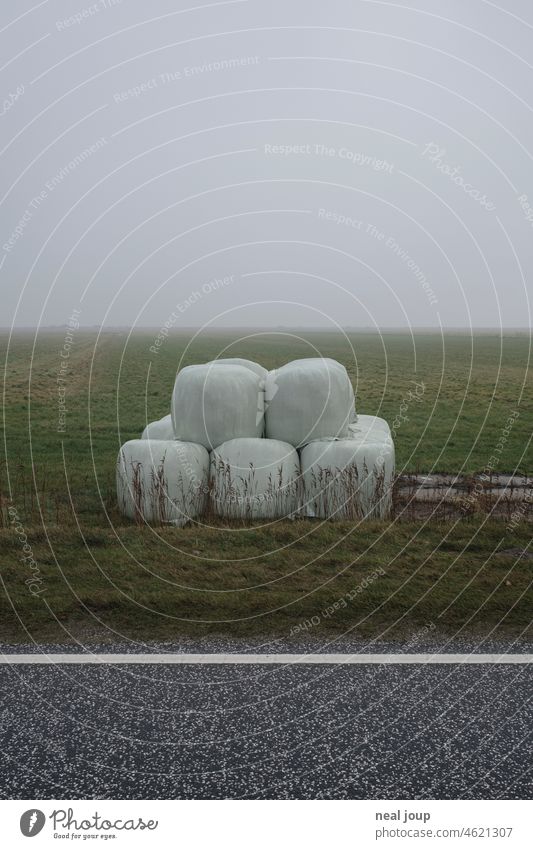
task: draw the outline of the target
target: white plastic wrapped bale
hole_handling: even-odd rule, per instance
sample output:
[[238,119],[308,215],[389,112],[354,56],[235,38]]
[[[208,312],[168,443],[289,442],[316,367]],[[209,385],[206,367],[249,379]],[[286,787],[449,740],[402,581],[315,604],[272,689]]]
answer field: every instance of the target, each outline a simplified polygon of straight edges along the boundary
[[327,363],[329,368],[337,368],[344,379],[345,374],[348,378],[349,384],[349,390],[351,397],[351,406],[349,418],[349,422],[353,423],[357,422],[358,416],[356,412],[355,397],[352,385],[345,367],[337,361],[331,358],[311,358],[305,359],[306,358],[298,360],[292,361],[292,365],[297,364],[308,363],[312,360],[316,360]]
[[175,382],[171,406],[172,418],[176,439],[198,443],[210,450],[231,439],[243,437],[262,437],[264,428],[263,403],[263,384],[258,375],[242,365],[215,364],[187,366],[179,372]]
[[242,358],[223,358],[212,361],[208,364],[237,365],[247,368],[257,375],[261,381],[259,390],[256,417],[257,423],[262,423],[262,427],[264,431],[264,392],[266,380],[268,374],[268,370],[258,363]]
[[129,441],[123,445],[118,455],[116,479],[118,506],[123,515],[138,522],[165,523],[182,526],[189,520],[204,512],[208,495],[209,469],[209,455],[206,449],[201,445],[171,440],[142,439]]
[[211,497],[214,510],[218,515],[230,518],[257,519],[270,519],[290,516],[298,512],[300,501],[300,464],[298,454],[291,445],[277,440],[252,438],[228,440],[211,453]]
[[303,514],[323,519],[354,520],[365,518],[384,518],[389,515],[392,503],[392,487],[395,465],[394,445],[391,438],[385,435],[379,441],[369,442],[362,439],[344,439],[336,441],[317,441],[305,446],[301,453],[301,463],[303,483]]
[[268,370],[258,363],[244,358],[222,358],[211,361],[212,363],[230,365],[239,365],[249,369],[256,374],[261,380],[265,380],[268,374]]
[[172,423],[171,415],[169,413],[168,415],[156,421],[149,423],[144,429],[142,433],[141,439],[172,440],[174,439],[174,429]]
[[358,439],[363,439],[368,442],[379,441],[382,436],[391,436],[390,426],[385,419],[375,416],[358,414],[357,420],[349,425],[349,436]]
[[266,381],[265,394],[265,424],[267,437],[287,442],[298,448],[315,439],[348,437],[348,426],[354,415],[354,395],[352,386],[345,368],[339,362],[326,358],[310,358],[291,362],[269,373]]

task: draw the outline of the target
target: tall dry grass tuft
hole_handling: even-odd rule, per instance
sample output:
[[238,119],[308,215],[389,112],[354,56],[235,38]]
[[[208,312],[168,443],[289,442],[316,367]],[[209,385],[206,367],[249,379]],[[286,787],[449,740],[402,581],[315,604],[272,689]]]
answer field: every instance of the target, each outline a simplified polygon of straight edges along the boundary
[[392,485],[386,486],[384,469],[375,467],[370,472],[365,462],[363,463],[362,476],[356,464],[351,464],[343,468],[319,467],[310,471],[311,485],[308,493],[304,487],[304,511],[323,518],[358,522],[365,518],[385,518],[390,514],[392,503]]
[[263,518],[289,517],[297,513],[300,503],[300,482],[299,467],[294,474],[285,482],[282,465],[268,475],[266,486],[259,484],[254,463],[249,463],[249,470],[247,474],[233,476],[231,465],[220,458],[213,463],[210,490],[210,500],[213,512],[218,516],[246,523],[253,520]]
[[[184,478],[181,473],[171,487],[165,472],[165,454],[157,467],[151,467],[147,483],[143,468],[143,463],[139,461],[131,461],[125,479],[123,469],[127,466],[123,453],[118,468],[120,479],[119,490],[122,494],[119,509],[121,513],[127,515],[130,511],[128,502],[129,498],[133,506],[134,520],[137,525],[151,525],[184,524],[196,515],[204,513],[207,496],[207,488],[203,483]],[[175,491],[176,495],[172,498],[169,491]]]

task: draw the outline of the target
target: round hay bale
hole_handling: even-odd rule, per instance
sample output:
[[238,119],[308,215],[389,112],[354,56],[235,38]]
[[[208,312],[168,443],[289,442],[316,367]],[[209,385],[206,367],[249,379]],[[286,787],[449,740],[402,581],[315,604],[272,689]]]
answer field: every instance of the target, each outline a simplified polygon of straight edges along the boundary
[[172,421],[177,439],[198,443],[210,450],[230,439],[244,437],[259,437],[263,435],[264,426],[263,405],[263,385],[258,375],[245,366],[213,363],[186,367],[177,374],[171,404]]
[[202,445],[169,440],[139,439],[126,442],[120,450],[117,461],[116,480],[118,506],[121,513],[134,521],[182,526],[190,519],[203,513],[207,502],[209,466],[209,454]]
[[390,513],[392,502],[392,485],[394,477],[395,461],[394,445],[390,437],[385,436],[371,443],[362,439],[343,439],[336,441],[316,441],[305,446],[301,452],[301,463],[303,483],[303,514],[324,519],[357,520],[365,518],[386,518]]
[[174,439],[174,429],[172,423],[171,415],[169,413],[168,415],[158,420],[149,423],[144,429],[140,439],[170,440]]
[[324,438],[340,438],[348,436],[348,426],[354,416],[354,393],[348,374],[341,364],[326,358],[310,358],[291,362],[269,373],[265,388],[265,416],[266,436],[300,447],[313,440]]
[[228,441],[217,447],[211,454],[211,482],[210,493],[215,514],[229,518],[252,519],[267,519],[291,516],[299,510],[300,464],[298,455],[292,445],[272,439],[242,438]]

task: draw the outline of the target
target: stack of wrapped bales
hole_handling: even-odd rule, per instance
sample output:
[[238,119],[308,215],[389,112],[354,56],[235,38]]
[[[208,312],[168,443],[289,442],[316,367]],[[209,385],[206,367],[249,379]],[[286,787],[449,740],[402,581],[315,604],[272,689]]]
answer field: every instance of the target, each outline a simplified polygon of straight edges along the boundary
[[140,440],[133,440],[121,448],[117,468],[119,507],[127,517],[150,522],[167,522],[179,525],[210,510],[225,518],[268,520],[299,515],[328,519],[353,519],[388,516],[391,506],[391,490],[394,473],[394,447],[389,428],[384,419],[356,414],[353,388],[345,367],[328,357],[296,360],[270,372],[257,363],[242,359],[220,359],[201,365],[187,366],[178,372],[172,396],[170,416],[147,425]]

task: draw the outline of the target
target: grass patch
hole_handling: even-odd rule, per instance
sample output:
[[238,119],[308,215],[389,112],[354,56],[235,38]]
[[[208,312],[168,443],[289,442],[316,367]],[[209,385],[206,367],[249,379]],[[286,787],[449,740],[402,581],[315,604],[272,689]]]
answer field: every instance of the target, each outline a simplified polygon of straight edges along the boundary
[[[422,401],[410,403],[395,438],[399,472],[483,472],[513,408],[521,411],[500,453],[497,471],[532,473],[531,433],[533,387],[528,365],[530,339],[526,336],[478,334],[472,339],[460,334],[351,334],[347,342],[339,335],[309,332],[303,341],[274,333],[254,336],[235,345],[230,331],[192,339],[192,334],[175,334],[154,354],[149,351],[155,332],[93,334],[78,330],[71,350],[66,379],[66,431],[58,432],[58,371],[65,332],[39,334],[18,333],[8,346],[7,336],[0,337],[0,347],[6,367],[5,456],[0,469],[0,572],[4,587],[1,602],[0,637],[4,640],[28,640],[21,621],[35,640],[65,640],[64,628],[76,634],[105,633],[106,627],[133,638],[170,639],[181,634],[286,635],[303,622],[320,617],[312,633],[352,632],[361,636],[406,636],[431,622],[453,634],[460,629],[519,633],[530,623],[532,598],[528,591],[532,561],[492,553],[494,548],[526,548],[532,536],[527,520],[509,535],[503,521],[478,517],[455,522],[347,523],[279,522],[267,527],[224,526],[151,529],[128,526],[116,512],[114,472],[117,452],[123,441],[139,436],[146,423],[167,413],[176,367],[209,360],[219,354],[252,358],[271,368],[298,357],[313,355],[311,347],[346,364],[356,390],[358,410],[394,421],[414,380],[425,385]],[[20,543],[9,523],[7,507],[12,504],[25,528],[46,590],[35,598],[28,590]],[[384,571],[361,592],[349,597],[366,577],[380,569]],[[338,603],[331,616],[322,612]]]
[[[432,622],[442,632],[457,633],[466,623],[469,632],[517,634],[527,629],[532,615],[531,562],[492,552],[510,547],[503,522],[472,520],[456,525],[449,523],[427,525],[366,523],[363,535],[348,524],[322,525],[305,522],[283,522],[268,529],[184,528],[119,527],[114,531],[89,531],[85,541],[76,531],[57,528],[28,530],[28,538],[42,578],[42,593],[33,597],[25,583],[28,572],[21,559],[20,544],[11,530],[0,531],[0,567],[4,588],[0,613],[0,634],[3,640],[21,640],[24,634],[17,622],[19,617],[35,640],[61,641],[88,625],[132,638],[170,639],[183,635],[223,634],[242,637],[259,634],[283,636],[311,631],[317,635],[351,632],[353,636],[405,638]],[[525,548],[530,538],[526,528],[512,534],[512,545]]]

